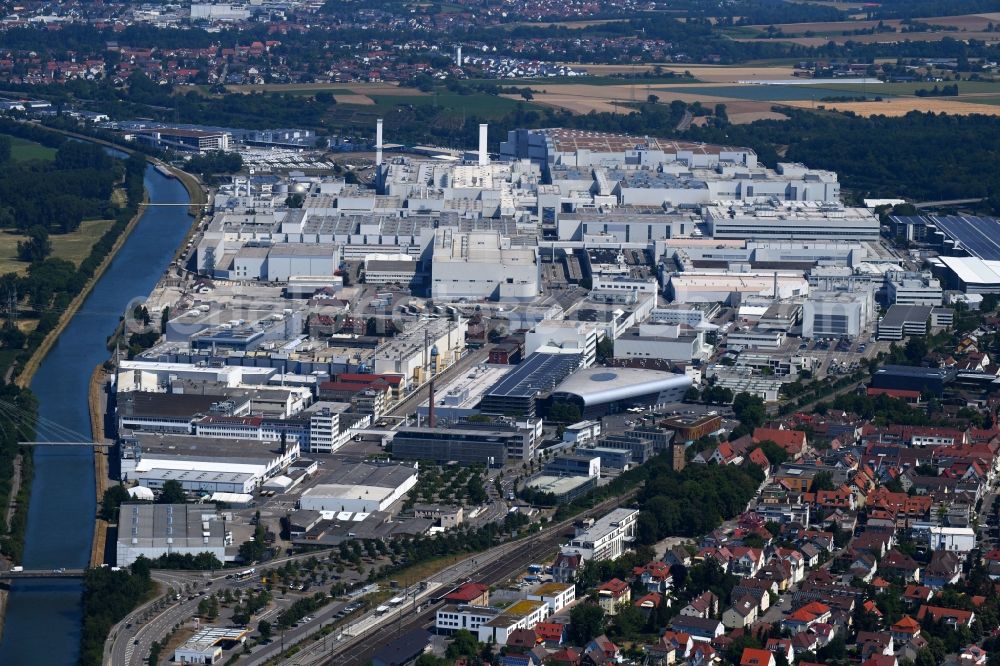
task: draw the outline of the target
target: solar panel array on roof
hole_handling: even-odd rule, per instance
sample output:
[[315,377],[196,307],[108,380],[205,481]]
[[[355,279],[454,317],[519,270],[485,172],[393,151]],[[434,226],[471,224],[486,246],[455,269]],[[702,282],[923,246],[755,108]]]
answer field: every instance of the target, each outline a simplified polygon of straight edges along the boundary
[[947,215],[943,216],[932,215],[928,216],[892,216],[892,220],[899,224],[910,225],[924,225],[936,228],[945,238],[947,243],[956,254],[965,254],[985,260],[1000,260],[1000,219],[989,217],[958,215]]
[[515,369],[487,391],[486,395],[509,397],[532,397],[541,392],[551,390],[570,374],[579,367],[582,358],[582,354],[552,354],[541,352],[535,352],[519,364]]

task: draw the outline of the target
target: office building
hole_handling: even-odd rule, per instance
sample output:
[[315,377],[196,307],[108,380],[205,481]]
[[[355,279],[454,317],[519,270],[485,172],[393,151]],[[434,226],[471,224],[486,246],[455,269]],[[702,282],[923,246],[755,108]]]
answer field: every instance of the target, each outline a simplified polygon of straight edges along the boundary
[[905,336],[916,335],[926,335],[928,331],[928,324],[933,310],[932,306],[904,305],[892,305],[878,324],[878,339],[883,340],[902,340]]
[[442,464],[454,462],[461,464],[482,464],[499,467],[507,460],[530,460],[534,452],[529,432],[515,429],[430,428],[404,427],[398,430],[392,440],[392,454],[394,458],[408,460],[432,460]]
[[932,276],[931,272],[913,272],[894,271],[885,273],[884,283],[887,304],[934,306],[941,306],[943,298],[943,293],[940,281]]
[[563,554],[580,554],[585,561],[595,560],[599,561],[616,559],[628,550],[630,544],[635,535],[636,523],[639,511],[635,509],[616,509],[597,520],[589,527],[560,548]]

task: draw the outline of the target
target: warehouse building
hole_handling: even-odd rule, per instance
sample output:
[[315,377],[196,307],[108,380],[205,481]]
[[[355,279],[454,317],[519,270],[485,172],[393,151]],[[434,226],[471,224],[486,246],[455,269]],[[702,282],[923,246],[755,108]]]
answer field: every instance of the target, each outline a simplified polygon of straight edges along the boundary
[[148,503],[126,504],[120,506],[116,564],[120,567],[128,567],[141,556],[151,559],[170,554],[195,555],[202,553],[211,553],[221,562],[233,561],[236,555],[227,556],[226,547],[232,545],[232,535],[223,516],[215,512],[214,508],[191,504],[156,504]]
[[682,325],[648,324],[642,324],[627,330],[614,341],[614,357],[624,359],[659,359],[687,364],[694,360],[703,359],[711,348],[706,346],[704,339],[705,333],[701,330],[695,330]]
[[224,492],[233,493],[253,493],[268,479],[280,474],[299,456],[300,448],[298,442],[288,442],[214,438],[169,434],[133,433],[122,438],[120,472],[122,481],[136,482],[145,487],[159,489],[169,480],[178,481],[186,491],[206,493]]
[[532,354],[540,350],[555,348],[570,352],[582,354],[584,367],[589,367],[595,362],[598,339],[598,326],[592,323],[575,321],[559,320],[544,320],[534,325],[525,335],[524,350],[525,354]]
[[299,509],[313,511],[331,511],[357,513],[371,513],[377,511],[386,511],[416,485],[418,474],[417,467],[390,463],[361,463],[339,465],[328,470],[319,484],[304,491],[299,500]]
[[871,387],[878,389],[901,390],[922,392],[928,392],[938,397],[942,397],[946,385],[955,379],[956,371],[952,369],[942,368],[929,368],[913,366],[884,365],[878,368],[872,376]]
[[720,302],[727,305],[737,304],[746,296],[774,296],[776,288],[778,299],[788,299],[807,295],[810,289],[808,282],[799,271],[795,274],[768,272],[733,272],[717,270],[699,270],[669,275],[667,294],[673,301],[687,304],[716,303]]
[[982,259],[975,257],[955,257],[939,256],[931,260],[941,274],[947,287],[951,289],[957,289],[967,293],[975,294],[1000,293],[1000,260],[992,259]]

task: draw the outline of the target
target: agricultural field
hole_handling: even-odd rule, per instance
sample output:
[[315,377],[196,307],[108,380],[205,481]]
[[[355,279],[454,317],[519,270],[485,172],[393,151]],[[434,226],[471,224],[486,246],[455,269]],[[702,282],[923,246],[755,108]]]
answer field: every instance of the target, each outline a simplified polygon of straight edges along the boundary
[[[902,32],[904,25],[900,19],[881,20],[882,26],[894,28],[896,32],[876,32],[872,34],[851,34],[857,31],[869,31],[877,27],[881,21],[866,19],[863,14],[859,16],[861,20],[741,26],[726,29],[725,33],[737,41],[754,41],[760,39],[772,39],[804,46],[822,46],[832,42],[840,44],[850,41],[861,43],[880,43],[900,41],[939,41],[947,37],[964,40],[975,39],[990,43],[1000,41],[1000,33],[988,31],[990,26],[1000,24],[1000,12],[919,18],[919,23],[935,27],[934,31],[920,32]],[[774,36],[771,32],[780,32],[780,36]]]
[[[1000,116],[1000,98],[984,98],[985,103],[972,103],[953,97],[927,97],[921,98],[913,97],[911,98],[887,98],[880,102],[875,101],[861,102],[830,102],[821,104],[825,109],[856,113],[861,116],[885,115],[889,117],[902,116],[912,111],[943,113],[954,115],[969,115],[978,114],[994,116]],[[787,105],[803,108],[815,107],[812,102],[788,102]]]
[[[93,246],[113,224],[114,220],[84,220],[77,231],[69,234],[54,234],[49,237],[53,248],[52,257],[65,259],[79,265],[89,254]],[[0,274],[14,272],[21,275],[26,274],[29,263],[18,260],[17,253],[17,243],[26,240],[25,236],[9,231],[2,231],[0,235]]]

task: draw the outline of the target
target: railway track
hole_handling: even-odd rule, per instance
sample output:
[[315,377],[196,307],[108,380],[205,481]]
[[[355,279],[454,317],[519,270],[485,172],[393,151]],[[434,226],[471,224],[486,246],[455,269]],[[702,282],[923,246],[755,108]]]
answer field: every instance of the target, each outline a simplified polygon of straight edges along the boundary
[[[578,519],[605,514],[612,509],[627,504],[639,490],[634,489],[623,495],[609,499],[574,517],[550,527],[537,534],[515,543],[499,547],[500,556],[491,559],[469,573],[472,579],[492,585],[503,581],[521,571],[539,557],[549,555],[565,538],[564,531]],[[328,666],[365,666],[378,649],[410,630],[431,625],[442,602],[423,604],[422,609],[392,622],[381,625],[346,642],[329,654],[322,663]],[[475,558],[489,557],[490,553],[496,554],[498,549],[484,553],[480,553]]]

